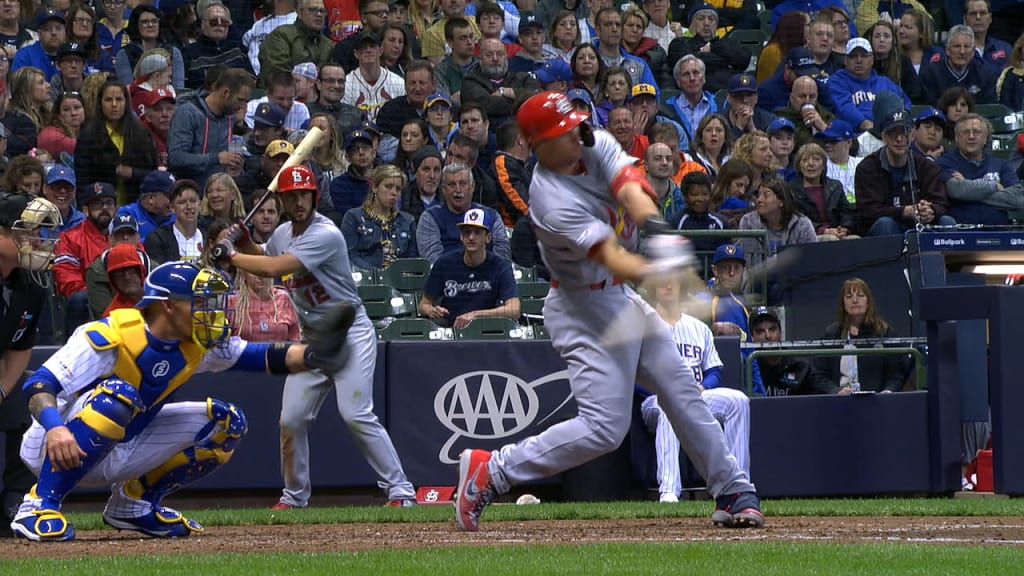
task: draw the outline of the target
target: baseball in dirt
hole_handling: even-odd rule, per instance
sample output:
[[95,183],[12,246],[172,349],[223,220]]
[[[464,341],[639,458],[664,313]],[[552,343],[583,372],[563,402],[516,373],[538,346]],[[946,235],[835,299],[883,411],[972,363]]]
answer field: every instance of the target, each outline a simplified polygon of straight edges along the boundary
[[523,494],[517,499],[516,504],[519,505],[529,505],[540,504],[541,500],[535,496],[531,494]]

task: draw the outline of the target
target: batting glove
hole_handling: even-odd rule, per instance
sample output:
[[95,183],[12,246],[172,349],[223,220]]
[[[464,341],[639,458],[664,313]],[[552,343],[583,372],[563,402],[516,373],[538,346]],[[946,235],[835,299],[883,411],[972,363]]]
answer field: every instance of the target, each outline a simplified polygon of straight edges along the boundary
[[670,274],[685,268],[696,265],[696,260],[691,244],[685,237],[669,234],[657,234],[648,238],[646,245],[647,255],[651,261],[646,268],[644,274],[646,276]]
[[230,237],[226,237],[214,245],[211,251],[211,255],[215,262],[230,262],[238,252],[234,243]]
[[249,228],[239,219],[229,226],[227,230],[227,237],[236,247],[243,248],[251,244],[252,240],[251,234]]

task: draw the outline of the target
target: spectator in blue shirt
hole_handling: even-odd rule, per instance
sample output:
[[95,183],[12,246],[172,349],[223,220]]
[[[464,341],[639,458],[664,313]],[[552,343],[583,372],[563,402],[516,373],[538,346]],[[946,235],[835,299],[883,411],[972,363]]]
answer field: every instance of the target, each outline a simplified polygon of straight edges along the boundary
[[990,4],[988,0],[968,0],[964,5],[963,23],[974,31],[975,57],[981,59],[990,69],[993,73],[998,75],[1006,65],[1012,50],[1011,46],[1006,42],[990,35],[989,30],[993,20]]
[[66,23],[64,13],[53,8],[44,8],[37,14],[33,27],[39,33],[39,41],[18,50],[10,66],[10,73],[22,67],[31,66],[43,71],[45,79],[49,81],[58,71],[55,61],[59,49],[65,41],[66,35]]
[[139,196],[137,201],[122,207],[118,209],[117,216],[128,215],[132,216],[138,224],[139,241],[144,242],[149,233],[161,226],[168,225],[174,222],[175,216],[172,212],[170,204],[170,191],[174,184],[175,179],[168,171],[154,170],[145,175],[141,183]]
[[346,135],[344,143],[346,157],[349,162],[348,170],[335,178],[330,184],[330,195],[335,211],[340,215],[344,215],[348,210],[360,206],[364,201],[369,190],[369,179],[370,173],[373,168],[374,156],[373,139],[366,131],[356,130]]
[[1021,205],[1021,193],[1019,189],[1012,192],[1006,189],[1019,183],[1018,176],[1006,161],[996,157],[984,150],[992,128],[987,120],[976,114],[968,114],[955,125],[956,148],[943,154],[936,162],[941,169],[949,202],[949,213],[958,223],[967,224],[1006,225],[1010,223],[1007,211],[1020,209]]
[[873,68],[874,62],[873,48],[866,38],[854,38],[848,41],[845,62],[846,68],[830,77],[829,86],[839,117],[847,122],[860,133],[873,127],[873,104],[879,92],[886,91],[892,92],[900,96],[906,108],[911,108],[911,102],[902,89],[887,77],[879,75]]
[[434,264],[424,286],[424,292],[419,304],[419,313],[442,324],[461,329],[469,325],[475,318],[488,317],[505,317],[518,320],[520,313],[520,303],[511,264],[507,259],[499,257],[487,249],[491,236],[490,230],[493,224],[494,213],[481,208],[471,208],[464,213],[462,219],[458,224],[463,250],[444,253]]

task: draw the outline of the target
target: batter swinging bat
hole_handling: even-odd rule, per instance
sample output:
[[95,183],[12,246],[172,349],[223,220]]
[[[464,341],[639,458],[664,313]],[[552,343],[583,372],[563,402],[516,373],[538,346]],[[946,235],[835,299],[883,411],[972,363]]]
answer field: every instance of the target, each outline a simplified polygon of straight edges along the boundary
[[253,207],[245,216],[242,221],[247,226],[251,220],[262,205],[278,188],[278,178],[281,172],[285,169],[292,166],[303,163],[313,152],[319,144],[324,132],[317,127],[310,127],[307,133],[300,142],[293,152],[284,163],[269,185],[267,190],[253,206]]

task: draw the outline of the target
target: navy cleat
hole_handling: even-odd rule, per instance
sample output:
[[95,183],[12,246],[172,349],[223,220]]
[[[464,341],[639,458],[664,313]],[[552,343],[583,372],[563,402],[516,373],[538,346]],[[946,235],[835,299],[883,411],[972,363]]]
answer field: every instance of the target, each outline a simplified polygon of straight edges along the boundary
[[33,509],[25,511],[19,511],[10,526],[15,535],[37,542],[64,541],[74,540],[75,530],[60,510],[46,509]]
[[712,519],[715,525],[732,528],[760,528],[764,526],[765,520],[760,508],[758,496],[753,491],[720,496],[716,500],[716,507]]
[[170,508],[158,506],[153,506],[152,510],[144,516],[131,518],[118,518],[113,516],[108,512],[103,513],[103,522],[110,526],[119,530],[129,530],[141,532],[150,536],[160,538],[167,538],[186,537],[194,533],[201,533],[205,530],[202,525],[195,521],[184,517],[180,512]]

